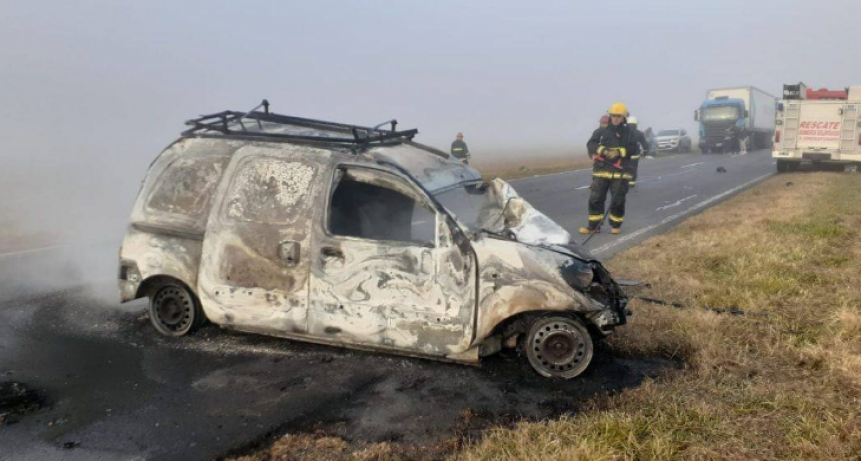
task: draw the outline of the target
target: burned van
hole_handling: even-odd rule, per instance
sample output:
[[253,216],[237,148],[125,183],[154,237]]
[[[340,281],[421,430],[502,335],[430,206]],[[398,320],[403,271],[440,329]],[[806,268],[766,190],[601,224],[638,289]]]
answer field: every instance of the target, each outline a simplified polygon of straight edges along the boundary
[[192,126],[153,162],[137,198],[120,254],[119,287],[123,302],[148,296],[151,322],[161,335],[184,336],[207,321],[227,328],[337,346],[381,351],[473,364],[503,348],[521,348],[536,371],[546,377],[572,378],[585,370],[593,356],[593,342],[626,322],[626,298],[605,268],[574,243],[564,229],[524,201],[509,184],[499,179],[485,181],[475,170],[440,151],[414,142],[415,130],[398,130],[395,122],[371,128],[271,114],[267,104],[249,112],[226,111],[186,122]]

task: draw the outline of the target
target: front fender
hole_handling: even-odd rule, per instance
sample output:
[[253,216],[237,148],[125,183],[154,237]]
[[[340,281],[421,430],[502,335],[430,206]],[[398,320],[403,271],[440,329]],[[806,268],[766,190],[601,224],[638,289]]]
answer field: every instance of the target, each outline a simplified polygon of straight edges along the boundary
[[[479,259],[479,296],[476,332],[476,344],[487,338],[500,323],[521,313],[533,311],[565,311],[585,313],[597,312],[608,308],[604,305],[572,287],[565,278],[563,268],[571,264],[572,258],[554,251],[525,245],[512,241],[484,238],[473,244]],[[578,264],[588,264],[579,261],[573,260]]]

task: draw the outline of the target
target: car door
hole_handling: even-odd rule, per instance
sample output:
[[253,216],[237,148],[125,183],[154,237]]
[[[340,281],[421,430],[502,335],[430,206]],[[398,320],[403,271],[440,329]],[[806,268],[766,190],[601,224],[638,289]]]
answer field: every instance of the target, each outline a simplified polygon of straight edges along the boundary
[[310,261],[311,223],[322,189],[320,181],[331,154],[327,151],[308,147],[285,144],[280,147],[264,147],[250,146],[239,149],[234,155],[221,187],[208,222],[204,240],[199,282],[199,291],[203,309],[211,321],[244,329],[301,334],[306,331]]
[[475,264],[467,244],[455,242],[447,217],[436,210],[429,199],[406,178],[394,172],[359,166],[343,166],[335,169],[325,212],[314,235],[311,269],[311,301],[309,331],[326,341],[396,349],[428,355],[443,356],[456,354],[468,348],[473,333],[475,297]]

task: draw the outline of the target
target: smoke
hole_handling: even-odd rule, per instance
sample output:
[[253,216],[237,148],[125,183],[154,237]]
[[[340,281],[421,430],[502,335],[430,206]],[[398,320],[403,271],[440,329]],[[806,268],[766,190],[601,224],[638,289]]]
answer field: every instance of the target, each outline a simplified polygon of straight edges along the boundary
[[61,244],[70,253],[61,269],[38,271],[33,278],[59,284],[73,280],[113,280],[114,259],[135,194],[151,160],[183,130],[182,121],[202,113],[254,107],[265,96],[282,113],[368,125],[397,117],[401,127],[421,130],[417,140],[446,149],[457,131],[464,131],[474,160],[579,155],[589,134],[610,103],[622,100],[640,120],[640,128],[685,128],[696,133],[693,113],[709,88],[750,84],[777,95],[782,84],[802,80],[813,86],[846,87],[861,73],[861,61],[849,58],[853,20],[861,15],[861,1],[837,0],[815,11],[817,21],[810,21],[809,3],[798,0],[751,2],[739,0],[692,4],[678,0],[642,2],[544,2],[537,4],[494,2],[450,3],[316,2],[253,4],[205,2],[169,3],[149,2],[123,3],[89,0],[67,3],[38,0],[4,3],[0,27],[0,254]]

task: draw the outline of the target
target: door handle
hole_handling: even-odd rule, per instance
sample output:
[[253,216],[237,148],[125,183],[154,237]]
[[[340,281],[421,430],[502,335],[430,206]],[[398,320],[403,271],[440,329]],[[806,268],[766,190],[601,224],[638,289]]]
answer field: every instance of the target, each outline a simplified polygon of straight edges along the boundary
[[321,254],[326,258],[341,259],[345,259],[343,251],[339,248],[333,247],[323,247],[321,250]]
[[300,251],[301,247],[299,242],[293,241],[284,241],[279,244],[279,256],[284,263],[288,266],[297,266],[300,261]]

